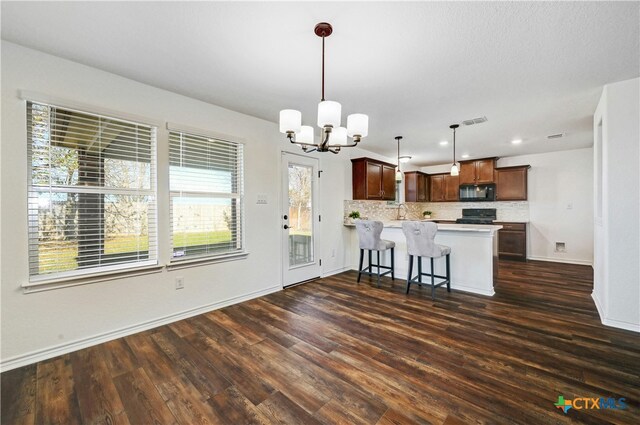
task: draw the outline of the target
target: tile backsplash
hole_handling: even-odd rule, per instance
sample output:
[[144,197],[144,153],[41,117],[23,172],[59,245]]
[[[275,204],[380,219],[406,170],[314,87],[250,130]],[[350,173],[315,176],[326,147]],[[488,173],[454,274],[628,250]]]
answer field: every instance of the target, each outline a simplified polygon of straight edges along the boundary
[[[509,202],[499,201],[497,202],[437,202],[417,203],[411,202],[404,204],[407,208],[406,218],[413,220],[417,220],[422,219],[422,212],[428,210],[432,212],[431,218],[435,219],[450,220],[454,220],[461,217],[463,208],[496,208],[497,212],[497,221],[518,222],[529,222],[529,207],[527,201],[519,201]],[[371,219],[383,221],[393,220],[397,218],[398,210],[398,204],[389,204],[385,201],[344,200],[344,217],[346,218],[351,211],[359,211],[361,217]]]

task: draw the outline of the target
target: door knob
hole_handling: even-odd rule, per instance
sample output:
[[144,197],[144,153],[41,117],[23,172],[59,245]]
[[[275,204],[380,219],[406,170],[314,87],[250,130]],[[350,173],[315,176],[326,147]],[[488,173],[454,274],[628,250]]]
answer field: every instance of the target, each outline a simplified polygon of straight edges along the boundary
[[284,229],[288,229],[289,227],[289,226],[285,224],[283,227]]

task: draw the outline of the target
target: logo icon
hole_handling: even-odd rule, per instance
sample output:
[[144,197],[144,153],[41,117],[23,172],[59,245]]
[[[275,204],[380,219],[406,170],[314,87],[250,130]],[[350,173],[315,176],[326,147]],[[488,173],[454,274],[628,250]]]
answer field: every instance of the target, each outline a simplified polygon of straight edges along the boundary
[[627,408],[626,398],[618,398],[618,399],[610,397],[609,398],[603,397],[578,397],[571,400],[565,400],[564,395],[559,395],[557,402],[553,404],[557,408],[562,410],[565,415],[572,408],[576,410],[591,409],[617,409],[619,410]]
[[572,408],[572,401],[570,400],[565,400],[563,396],[561,395],[559,396],[558,397],[558,401],[554,404],[558,409],[562,409],[565,414],[569,411],[568,410]]

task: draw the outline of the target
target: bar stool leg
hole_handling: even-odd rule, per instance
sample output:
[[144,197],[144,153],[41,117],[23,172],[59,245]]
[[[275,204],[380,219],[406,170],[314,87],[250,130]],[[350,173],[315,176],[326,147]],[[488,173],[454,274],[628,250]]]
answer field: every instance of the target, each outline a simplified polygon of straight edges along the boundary
[[360,282],[363,265],[364,253],[364,249],[360,249],[359,266],[359,271],[357,281],[358,284]]
[[377,254],[377,287],[381,286],[380,285],[380,252],[378,249]]
[[447,254],[446,257],[446,269],[447,287],[447,291],[450,292],[451,292],[450,283],[450,254]]
[[391,276],[393,282],[395,280],[394,273],[394,248],[391,248]]
[[418,260],[418,282],[421,283],[422,283],[422,258],[421,256],[417,256]]
[[368,272],[370,272],[371,273],[373,269],[372,268],[372,251],[370,250],[368,250]]
[[431,294],[432,300],[435,300],[435,286],[434,267],[434,258],[432,257],[430,258],[431,274]]
[[413,257],[412,255],[409,255],[408,271],[407,278],[406,292],[404,293],[408,294],[409,292],[412,277]]

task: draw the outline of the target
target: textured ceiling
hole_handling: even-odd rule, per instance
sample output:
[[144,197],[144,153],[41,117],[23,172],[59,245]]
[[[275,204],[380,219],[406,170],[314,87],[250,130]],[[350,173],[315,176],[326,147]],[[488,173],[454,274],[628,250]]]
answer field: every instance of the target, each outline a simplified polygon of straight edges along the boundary
[[[314,125],[320,93],[321,40],[312,33],[317,21],[331,22],[335,32],[326,40],[326,98],[343,103],[343,120],[352,111],[370,115],[370,132],[361,147],[384,155],[395,156],[395,135],[404,135],[402,153],[412,155],[414,166],[449,162],[452,148],[438,143],[451,138],[449,124],[485,115],[489,122],[459,129],[456,152],[474,157],[507,156],[592,146],[592,116],[604,84],[640,76],[639,2],[448,2],[426,3],[344,2],[340,3],[290,2],[275,3],[177,2],[2,2],[2,38],[16,43],[277,123],[279,109],[291,108],[303,111],[303,123]],[[565,138],[547,141],[546,135],[564,132]],[[515,137],[524,141],[516,146],[509,143]]]

